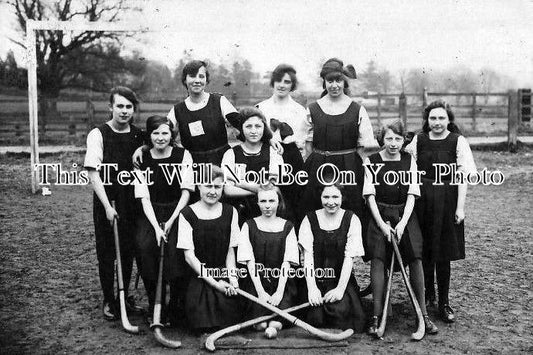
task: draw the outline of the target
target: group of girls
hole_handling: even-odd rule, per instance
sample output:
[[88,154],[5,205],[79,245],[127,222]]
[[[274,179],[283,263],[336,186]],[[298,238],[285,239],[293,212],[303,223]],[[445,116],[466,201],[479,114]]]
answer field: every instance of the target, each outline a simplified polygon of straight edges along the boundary
[[[147,144],[136,151],[133,157],[141,171],[150,168],[154,173],[152,185],[138,184],[134,195],[142,201],[143,216],[138,219],[136,237],[140,258],[140,266],[151,308],[154,302],[158,244],[168,242],[164,277],[170,286],[169,314],[185,318],[192,329],[207,330],[236,323],[246,314],[250,318],[266,312],[259,307],[242,301],[236,296],[239,286],[281,309],[307,299],[313,307],[304,316],[314,326],[346,328],[363,331],[366,321],[352,269],[355,256],[371,260],[371,273],[374,307],[369,332],[374,335],[382,308],[384,267],[391,256],[390,238],[398,238],[403,258],[409,263],[413,286],[424,315],[428,333],[436,333],[437,329],[427,315],[426,302],[435,303],[433,272],[436,264],[440,315],[446,322],[454,321],[454,315],[449,303],[450,261],[464,258],[464,204],[467,186],[450,186],[448,175],[441,186],[432,185],[432,163],[457,163],[459,169],[475,169],[468,145],[453,123],[453,114],[442,102],[433,103],[425,109],[423,130],[406,149],[412,154],[403,152],[405,131],[399,122],[381,129],[378,138],[384,149],[362,161],[362,151],[375,139],[366,109],[347,96],[348,79],[356,77],[355,70],[334,57],[324,64],[320,74],[324,90],[322,97],[305,109],[289,96],[297,86],[296,71],[289,65],[280,65],[273,71],[271,82],[274,96],[252,108],[245,108],[238,112],[224,96],[205,92],[209,77],[206,62],[191,61],[183,69],[182,81],[190,95],[170,111],[167,117],[153,116],[147,119]],[[211,163],[212,169],[194,168],[206,183],[192,185],[193,171],[185,171],[180,182],[168,185],[163,167],[173,163]],[[316,169],[326,163],[332,164],[340,170],[354,172],[355,182],[344,186],[334,181],[322,185],[315,176]],[[383,183],[384,174],[390,170],[415,172],[419,169],[426,172],[421,191],[416,183],[390,186]],[[238,164],[246,171],[267,171],[270,182],[263,184],[236,179],[227,183],[223,171],[216,166],[235,168]],[[308,171],[308,185],[275,186],[276,176],[284,161],[296,171],[302,169]],[[242,143],[232,148],[228,144],[226,122],[238,129]],[[290,268],[303,267],[305,283],[288,276]],[[371,173],[363,165],[383,164],[376,177],[380,184],[374,184]],[[247,277],[238,279],[237,264],[247,265]],[[260,271],[258,265],[267,270],[280,269],[279,278]],[[282,323],[273,321],[259,326],[280,328]],[[172,145],[178,131],[183,148]],[[319,273],[318,270],[333,270],[332,274]]]

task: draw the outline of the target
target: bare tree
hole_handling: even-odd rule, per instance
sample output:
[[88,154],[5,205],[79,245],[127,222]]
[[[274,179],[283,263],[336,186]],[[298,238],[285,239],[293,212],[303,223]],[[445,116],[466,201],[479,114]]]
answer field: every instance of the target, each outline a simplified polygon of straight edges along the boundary
[[[38,88],[43,102],[48,108],[44,107],[45,111],[56,111],[56,102],[61,90],[70,87],[89,88],[95,90],[107,90],[109,86],[113,84],[113,76],[125,70],[123,61],[120,55],[117,44],[122,35],[112,32],[100,32],[90,31],[66,33],[59,31],[36,31],[36,43],[38,74]],[[126,0],[58,0],[54,1],[42,0],[8,0],[17,18],[21,39],[10,39],[15,43],[24,47],[23,38],[25,34],[27,20],[46,20],[73,21],[81,19],[88,21],[116,22],[120,19],[125,11],[139,10],[128,5]]]

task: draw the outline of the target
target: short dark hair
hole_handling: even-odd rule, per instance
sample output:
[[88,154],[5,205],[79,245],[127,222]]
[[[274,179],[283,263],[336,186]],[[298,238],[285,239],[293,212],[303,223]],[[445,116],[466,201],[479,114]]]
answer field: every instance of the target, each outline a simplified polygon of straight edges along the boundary
[[242,127],[247,120],[252,117],[259,117],[264,124],[264,128],[263,135],[261,141],[266,144],[270,144],[269,143],[273,136],[272,132],[269,127],[266,118],[262,112],[258,108],[252,107],[244,107],[239,110],[239,127],[235,128],[238,128],[240,132],[237,138],[244,142],[245,140]]
[[462,134],[459,128],[455,123],[455,117],[453,112],[449,104],[441,100],[437,100],[432,102],[424,109],[422,117],[423,117],[423,126],[422,128],[423,132],[428,133],[430,130],[428,122],[429,115],[431,111],[436,108],[443,108],[447,114],[449,119],[449,123],[447,129],[451,132],[455,133]]
[[399,120],[394,121],[394,122],[381,127],[377,134],[376,138],[380,147],[384,146],[384,137],[386,133],[389,129],[393,131],[396,134],[402,136],[405,140],[406,136],[406,131],[403,124],[400,120]]
[[272,73],[270,80],[270,86],[273,87],[275,82],[281,82],[284,75],[287,74],[290,76],[292,82],[290,91],[294,91],[297,87],[298,81],[296,75],[296,70],[291,65],[285,64],[281,64],[276,67]]
[[205,61],[197,60],[193,60],[189,62],[183,67],[181,79],[182,84],[187,88],[186,81],[187,75],[194,76],[196,76],[200,68],[203,67],[206,69],[206,82],[209,83],[210,81],[210,75],[207,67],[208,67],[207,63]]
[[152,148],[153,144],[150,137],[152,132],[157,129],[164,124],[168,125],[171,133],[171,143],[173,142],[176,136],[173,123],[166,117],[158,115],[153,115],[148,118],[146,122],[146,132],[145,143]]
[[119,95],[124,97],[129,100],[133,104],[134,108],[134,111],[137,111],[139,101],[134,91],[127,87],[123,86],[116,86],[111,89],[110,94],[109,101],[112,106],[114,103],[114,97],[115,95]]

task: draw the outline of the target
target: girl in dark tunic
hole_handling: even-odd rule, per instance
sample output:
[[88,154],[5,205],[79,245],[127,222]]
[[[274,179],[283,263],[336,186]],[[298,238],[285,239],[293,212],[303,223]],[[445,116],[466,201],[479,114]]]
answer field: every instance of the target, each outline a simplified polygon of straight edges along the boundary
[[[299,211],[302,217],[308,212],[320,208],[320,199],[316,192],[316,188],[319,184],[316,174],[322,164],[331,163],[340,170],[350,171],[353,175],[353,180],[349,186],[345,186],[345,197],[342,207],[355,213],[364,222],[364,202],[362,196],[362,190],[364,178],[361,155],[365,146],[373,143],[373,132],[366,110],[347,95],[348,84],[347,79],[356,77],[355,71],[351,65],[344,67],[343,62],[334,58],[329,60],[324,64],[320,74],[325,90],[322,97],[316,102],[309,105],[309,114],[307,122],[308,132],[306,146],[306,155],[309,155],[303,167],[309,175],[309,181],[303,190]],[[332,173],[331,168],[326,168],[324,172],[328,174]]]
[[[158,273],[159,257],[159,246],[162,240],[170,244],[165,250],[163,279],[170,284],[171,295],[169,300],[172,321],[176,320],[177,316],[176,312],[182,299],[178,300],[184,294],[178,295],[179,287],[183,288],[186,267],[183,254],[177,252],[177,218],[180,211],[189,202],[190,192],[195,190],[192,181],[192,159],[187,150],[169,145],[174,137],[172,131],[173,125],[166,117],[158,116],[151,116],[146,121],[147,143],[152,148],[145,152],[140,171],[145,171],[150,174],[152,184],[147,186],[145,178],[142,184],[135,185],[135,197],[140,198],[144,213],[137,220],[136,240],[138,248],[143,281],[148,295],[150,314],[153,312]],[[168,164],[183,164],[181,182],[176,175],[172,181],[168,181],[165,172],[170,173],[174,169],[170,166],[164,167]],[[165,300],[165,286],[161,300]],[[160,228],[160,223],[164,223],[164,227]]]
[[[272,134],[266,123],[266,118],[259,109],[252,107],[241,108],[238,128],[240,132],[238,138],[244,142],[225,152],[222,162],[223,169],[229,169],[238,175],[240,179],[236,179],[230,171],[226,170],[226,176],[232,181],[234,185],[227,184],[224,189],[227,201],[238,209],[240,227],[247,220],[261,215],[257,202],[257,193],[261,185],[277,178],[279,168],[283,163],[283,159],[269,144]],[[263,176],[265,181],[256,181],[252,178],[245,179],[243,173],[254,172]],[[244,167],[238,174],[237,164]]]
[[[401,151],[404,141],[405,131],[401,122],[397,121],[382,128],[378,136],[378,142],[384,149],[368,157],[365,161],[365,183],[363,192],[373,217],[370,221],[366,238],[365,259],[371,260],[371,279],[373,299],[373,318],[368,333],[375,336],[383,306],[384,278],[385,265],[389,265],[390,259],[392,253],[391,238],[395,236],[399,241],[399,248],[404,262],[409,264],[410,274],[410,280],[424,316],[427,334],[436,334],[438,329],[428,317],[425,304],[424,289],[424,280],[421,260],[422,256],[422,237],[416,215],[413,211],[415,201],[420,195],[419,186],[417,182],[417,169],[415,161],[410,154]],[[390,178],[393,174],[398,177],[394,185]],[[400,174],[406,177],[401,178]]]
[[416,158],[419,170],[425,172],[422,182],[421,198],[417,200],[416,211],[419,219],[423,237],[423,261],[426,299],[432,306],[435,301],[434,276],[436,268],[437,277],[439,310],[441,318],[447,322],[453,322],[455,318],[454,312],[449,303],[450,261],[462,259],[465,257],[464,228],[464,206],[467,188],[467,184],[455,185],[450,184],[451,174],[442,175],[442,185],[435,184],[435,163],[457,164],[457,170],[467,173],[476,173],[476,168],[468,143],[454,123],[454,115],[448,106],[442,101],[435,101],[426,107],[423,113],[423,131],[414,137],[412,142],[405,148]]
[[[237,256],[238,263],[247,263],[249,274],[242,285],[244,289],[276,307],[284,309],[295,305],[297,289],[294,278],[288,277],[291,265],[299,265],[299,254],[297,240],[293,225],[291,222],[277,216],[278,211],[283,208],[283,202],[280,190],[272,185],[267,185],[258,192],[258,204],[262,214],[258,217],[248,220],[242,227]],[[255,303],[250,303],[246,310],[247,318],[253,318],[270,313],[265,308]],[[257,330],[266,330],[267,326],[279,330],[283,325],[277,321],[257,325]]]
[[364,255],[361,234],[361,225],[359,220],[353,212],[341,208],[343,197],[343,186],[336,184],[323,187],[320,195],[323,208],[310,213],[303,219],[299,232],[299,243],[304,251],[304,264],[308,299],[313,307],[307,314],[307,322],[320,327],[333,327],[343,329],[351,328],[358,332],[362,332],[366,323],[365,316],[358,293],[359,289],[356,281],[352,274],[352,269],[354,257]]
[[208,331],[239,322],[242,317],[242,308],[236,296],[236,290],[239,286],[236,274],[235,250],[237,246],[239,233],[237,212],[232,206],[218,202],[222,196],[224,176],[220,168],[213,166],[210,182],[199,186],[200,200],[193,204],[184,208],[179,217],[178,228],[179,232],[178,247],[184,250],[185,259],[194,274],[190,279],[187,289],[185,303],[185,311],[190,327],[196,330]]

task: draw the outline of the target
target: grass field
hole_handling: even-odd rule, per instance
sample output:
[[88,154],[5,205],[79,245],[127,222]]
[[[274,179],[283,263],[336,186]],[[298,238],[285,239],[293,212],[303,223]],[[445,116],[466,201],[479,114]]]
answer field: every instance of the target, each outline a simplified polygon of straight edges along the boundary
[[[52,196],[32,195],[30,189],[29,157],[0,155],[0,214],[2,218],[0,248],[0,347],[3,354],[94,353],[137,353],[166,354],[174,351],[160,347],[140,317],[132,317],[132,323],[141,325],[146,334],[138,336],[125,334],[118,322],[107,322],[102,319],[100,308],[101,297],[97,271],[92,218],[92,194],[90,186],[51,186]],[[409,336],[416,324],[407,295],[397,274],[393,294],[393,314],[383,341],[376,341],[363,334],[354,334],[346,348],[291,350],[294,354],[350,353],[461,353],[500,354],[531,353],[533,349],[533,289],[532,281],[533,225],[531,197],[533,193],[533,151],[527,148],[516,154],[488,151],[474,153],[478,168],[503,171],[507,179],[502,186],[473,186],[468,193],[466,226],[467,258],[452,264],[451,300],[458,317],[457,323],[448,325],[436,320],[440,333],[416,343],[410,341]],[[182,339],[184,353],[202,353],[200,340],[183,329],[164,330],[168,337]],[[83,156],[76,153],[43,157],[44,162],[61,162],[66,169],[74,163],[82,164]],[[359,279],[365,282],[368,266],[357,260],[356,267]],[[133,293],[142,305],[147,304],[142,285]],[[372,301],[368,297],[364,299],[364,307],[369,311]],[[257,353],[270,354],[275,350],[256,350]]]

